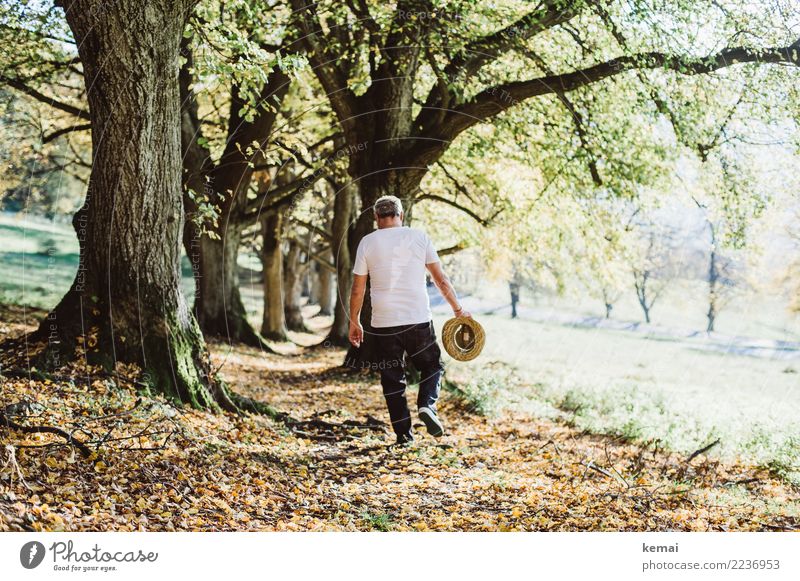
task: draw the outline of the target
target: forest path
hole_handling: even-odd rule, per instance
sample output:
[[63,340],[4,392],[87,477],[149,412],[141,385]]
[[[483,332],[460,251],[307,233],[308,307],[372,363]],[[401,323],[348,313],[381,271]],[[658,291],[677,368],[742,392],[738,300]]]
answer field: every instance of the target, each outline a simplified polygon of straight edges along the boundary
[[[312,511],[330,526],[350,528],[466,530],[698,530],[790,529],[800,524],[798,492],[772,478],[766,471],[739,465],[725,465],[700,455],[692,459],[647,445],[630,444],[610,437],[586,434],[566,425],[511,411],[492,419],[476,415],[452,392],[444,390],[439,409],[448,433],[438,440],[427,435],[421,423],[414,418],[416,442],[410,448],[394,447],[378,376],[339,369],[342,353],[337,350],[310,350],[293,358],[265,356],[247,348],[232,348],[237,354],[227,360],[225,372],[236,377],[239,388],[304,423],[292,432],[309,443],[304,459],[321,503]],[[412,409],[416,394],[412,387],[407,395]]]
[[[417,428],[417,441],[412,447],[393,447],[377,377],[340,370],[341,350],[308,349],[294,356],[267,355],[250,348],[214,344],[211,349],[224,377],[236,391],[269,403],[295,421],[276,421],[253,415],[212,414],[173,407],[158,399],[142,398],[124,385],[117,387],[102,379],[84,380],[86,369],[66,368],[55,380],[2,379],[1,406],[25,401],[35,415],[18,418],[19,423],[79,427],[78,436],[85,441],[93,434],[103,440],[92,459],[83,459],[56,436],[0,430],[3,443],[13,446],[0,461],[0,530],[655,530],[793,530],[800,527],[798,491],[771,476],[767,470],[720,463],[701,454],[692,459],[655,448],[582,433],[567,425],[510,412],[490,420],[475,414],[453,393],[445,390],[439,408],[449,433],[437,441]],[[29,326],[4,309],[4,331],[14,335]]]

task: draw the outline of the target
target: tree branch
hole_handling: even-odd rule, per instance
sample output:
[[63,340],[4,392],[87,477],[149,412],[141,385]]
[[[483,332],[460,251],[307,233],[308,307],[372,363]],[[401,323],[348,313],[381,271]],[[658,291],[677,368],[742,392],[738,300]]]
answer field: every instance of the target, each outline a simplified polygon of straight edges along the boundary
[[0,82],[5,84],[33,98],[54,108],[65,112],[75,116],[81,119],[90,120],[88,111],[66,103],[62,102],[50,97],[27,85],[21,80],[5,76],[0,74]]
[[[591,147],[588,134],[582,114],[577,109],[577,108],[564,92],[557,92],[556,96],[571,116],[581,147],[588,156],[588,163],[589,171],[595,186],[601,187],[603,182],[599,172],[597,161],[597,157]],[[525,54],[534,60],[547,75],[553,75],[554,73],[539,55],[531,51],[526,51]]]
[[293,221],[299,225],[321,236],[325,241],[330,242],[334,239],[331,233],[320,227],[300,219],[295,218]]
[[473,75],[482,67],[510,50],[521,40],[527,40],[540,33],[572,19],[584,2],[565,2],[558,0],[545,0],[539,7],[503,29],[469,43],[444,69],[444,74],[449,78],[460,73],[466,76]]
[[416,198],[419,201],[427,199],[447,204],[465,213],[482,226],[487,227],[491,224],[492,220],[499,214],[501,210],[497,212],[489,218],[485,218],[473,211],[459,204],[453,200],[447,198],[436,194],[425,193]]
[[42,143],[48,143],[56,139],[61,136],[72,132],[79,131],[91,130],[91,124],[81,124],[79,125],[75,125],[62,128],[53,132],[42,137]]
[[[729,48],[707,57],[690,57],[653,52],[621,57],[597,64],[580,70],[494,86],[484,90],[447,116],[454,121],[453,126],[463,132],[462,126],[470,127],[476,123],[492,117],[529,98],[556,93],[566,93],[628,71],[639,69],[667,69],[690,75],[697,75],[707,73],[736,64],[754,62],[800,64],[800,51],[792,45],[788,47],[759,50],[742,47]],[[447,134],[453,133],[451,129],[443,132]]]
[[0,411],[0,425],[3,425],[10,429],[20,431],[24,433],[50,433],[64,438],[68,444],[73,445],[78,448],[81,453],[84,457],[89,457],[92,451],[82,442],[78,440],[71,434],[59,428],[50,426],[25,426],[17,423],[10,419],[4,411]]
[[347,79],[343,72],[336,64],[336,55],[332,55],[328,49],[329,42],[322,33],[322,28],[316,10],[315,5],[307,0],[291,0],[291,5],[296,25],[299,30],[300,43],[307,49],[308,57],[314,71],[331,103],[334,110],[344,131],[349,134],[355,132],[355,116],[357,112],[357,97],[349,87],[347,83]]
[[574,17],[583,2],[564,3],[558,0],[546,0],[539,7],[505,28],[478,39],[466,45],[444,68],[440,74],[432,63],[438,81],[429,93],[414,125],[425,128],[436,121],[437,114],[429,108],[447,108],[450,102],[455,102],[458,96],[454,88],[448,89],[446,98],[440,85],[455,85],[454,81],[456,77],[466,78],[475,74],[485,65],[495,60],[504,53],[509,51],[522,40],[528,39],[542,32],[565,22]]
[[441,257],[444,256],[451,255],[466,249],[468,247],[466,243],[460,242],[452,246],[437,250],[437,255]]
[[690,75],[703,74],[737,64],[755,62],[800,64],[800,39],[791,46],[758,50],[744,47],[729,48],[707,57],[692,57],[652,52],[620,57],[571,72],[546,76],[489,87],[479,93],[469,101],[450,111],[442,123],[429,134],[427,147],[422,146],[415,157],[415,162],[430,163],[438,159],[453,139],[468,128],[497,115],[529,98],[547,94],[566,93],[628,71],[639,69],[666,69]]

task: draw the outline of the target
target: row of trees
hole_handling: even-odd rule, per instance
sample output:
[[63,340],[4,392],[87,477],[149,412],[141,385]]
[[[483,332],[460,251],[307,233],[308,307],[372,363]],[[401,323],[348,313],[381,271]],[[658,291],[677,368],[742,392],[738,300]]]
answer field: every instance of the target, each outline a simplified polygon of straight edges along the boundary
[[[719,313],[737,295],[750,291],[746,273],[746,258],[722,238],[725,223],[711,220],[706,207],[701,209],[700,216],[688,229],[664,221],[663,217],[641,218],[636,207],[623,227],[624,235],[596,246],[581,244],[577,247],[566,246],[573,254],[567,259],[555,258],[548,264],[525,255],[516,255],[509,265],[508,282],[512,318],[517,318],[522,288],[534,293],[556,290],[587,295],[602,302],[606,318],[611,318],[615,306],[628,293],[634,293],[644,321],[650,324],[653,308],[674,283],[680,280],[691,282],[702,281],[705,287],[707,332],[714,332]],[[690,296],[696,290],[683,289],[683,299],[690,302],[698,297]],[[550,272],[546,271],[556,262],[559,267]],[[546,247],[540,255],[554,251]]]
[[[666,151],[652,127],[654,120],[669,119],[682,144],[692,141],[678,130],[698,112],[668,90],[673,83],[737,65],[738,77],[761,74],[745,63],[798,65],[800,45],[779,22],[743,23],[737,11],[689,2],[629,9],[627,3],[548,0],[487,6],[458,1],[402,0],[391,4],[362,0],[344,2],[172,0],[63,0],[54,7],[23,3],[4,7],[0,27],[4,38],[2,84],[49,109],[40,142],[73,149],[88,171],[86,198],[73,220],[80,244],[80,268],[71,287],[37,333],[47,344],[39,359],[53,367],[80,354],[111,369],[117,361],[138,364],[150,389],[199,407],[237,408],[241,401],[212,374],[203,335],[264,346],[263,337],[282,338],[286,327],[303,325],[295,316],[302,264],[335,274],[336,298],[330,343],[344,344],[352,257],[359,240],[373,229],[370,207],[381,194],[399,195],[414,220],[442,208],[456,209],[470,220],[474,229],[441,228],[452,240],[442,253],[458,251],[477,237],[475,230],[512,213],[541,224],[537,203],[557,183],[561,194],[581,190],[594,198],[625,196],[661,176]],[[253,235],[261,241],[266,306],[260,334],[249,324],[239,290],[237,254]],[[536,172],[541,195],[516,199],[503,187],[488,187],[485,163],[491,158],[518,160]],[[179,287],[182,249],[196,273],[195,305],[190,309]],[[369,356],[369,342],[347,356],[355,364]],[[91,134],[91,158],[83,160],[79,143]],[[519,237],[527,252],[536,252],[537,241]],[[709,107],[703,116],[719,120],[719,107]],[[708,86],[691,81],[711,95],[716,87],[712,76]],[[694,140],[706,155],[709,143]]]

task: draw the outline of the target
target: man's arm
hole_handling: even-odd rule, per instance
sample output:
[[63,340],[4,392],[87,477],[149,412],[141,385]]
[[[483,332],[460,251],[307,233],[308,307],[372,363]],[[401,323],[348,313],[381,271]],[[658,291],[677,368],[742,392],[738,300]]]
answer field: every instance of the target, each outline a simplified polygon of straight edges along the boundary
[[447,276],[441,266],[441,262],[436,262],[428,263],[426,266],[431,275],[433,282],[450,305],[456,317],[471,317],[471,314],[463,309],[458,300],[455,289]]
[[355,347],[359,347],[363,340],[363,328],[360,322],[360,315],[364,299],[368,274],[363,275],[354,274],[350,297],[350,319],[349,340]]

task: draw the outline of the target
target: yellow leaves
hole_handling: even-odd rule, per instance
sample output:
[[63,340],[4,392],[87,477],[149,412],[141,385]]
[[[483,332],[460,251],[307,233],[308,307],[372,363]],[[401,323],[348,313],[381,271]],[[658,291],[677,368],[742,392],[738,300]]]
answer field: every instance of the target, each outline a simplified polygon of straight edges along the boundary
[[[386,450],[389,435],[352,430],[338,441],[296,437],[281,424],[262,417],[204,413],[186,409],[178,412],[158,399],[146,399],[136,412],[90,426],[100,438],[112,426],[112,438],[127,437],[123,444],[144,447],[160,444],[156,438],[139,438],[136,434],[156,429],[177,430],[164,449],[122,451],[123,445],[105,444],[88,460],[64,447],[19,449],[17,457],[34,491],[16,482],[10,487],[6,472],[0,472],[0,499],[14,520],[13,530],[301,530],[641,530],[654,527],[694,530],[724,526],[737,531],[759,520],[773,523],[775,516],[755,504],[756,494],[748,496],[747,510],[725,506],[724,498],[662,494],[673,490],[657,470],[628,474],[637,447],[609,442],[609,458],[632,486],[631,490],[593,470],[584,476],[587,460],[611,471],[603,445],[571,428],[545,420],[517,416],[488,422],[451,406],[446,394],[442,400],[442,412],[454,431],[437,443],[420,433],[414,448],[403,452]],[[333,375],[320,382],[316,373],[335,364],[333,355],[320,352],[290,360],[242,348],[225,366],[229,382],[243,393],[251,393],[300,419],[335,408],[325,421],[362,420],[367,414],[386,420],[379,387],[365,388],[369,378],[341,381]],[[94,373],[91,387],[24,380],[2,387],[10,402],[33,396],[48,411],[37,421],[59,426],[129,410],[137,396],[123,380],[111,386]],[[792,492],[766,475],[758,489],[763,496],[776,500],[773,511],[799,511]],[[48,445],[58,440],[53,435],[13,435],[22,444]],[[264,384],[262,378],[275,376],[275,369],[294,374],[290,390],[278,381]],[[127,378],[133,371],[120,366],[115,370]]]
[[220,498],[213,497],[208,499],[212,503],[218,508],[223,511],[227,514],[231,515],[234,511],[226,501]]

